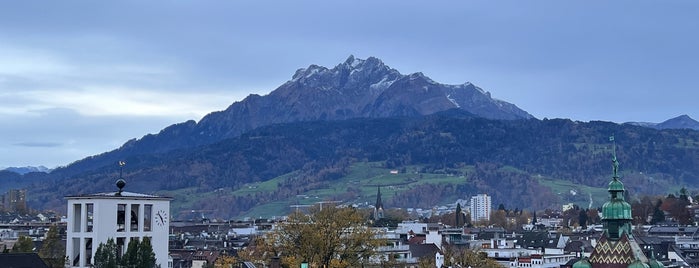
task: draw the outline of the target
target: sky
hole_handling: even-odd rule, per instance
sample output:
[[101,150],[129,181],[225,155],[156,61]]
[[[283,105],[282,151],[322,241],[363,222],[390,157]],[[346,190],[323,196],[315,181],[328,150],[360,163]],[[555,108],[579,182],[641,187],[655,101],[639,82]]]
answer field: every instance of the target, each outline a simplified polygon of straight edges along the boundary
[[221,110],[251,94],[265,95],[291,78],[296,70],[312,64],[332,67],[342,62],[350,55],[364,59],[373,55],[404,74],[420,72],[443,84],[461,84],[468,81],[490,92],[493,97],[513,103],[538,118],[568,118],[579,121],[658,122],[684,114],[699,120],[699,33],[699,2],[692,1],[393,1],[39,1],[4,1],[0,11],[0,167],[43,165],[50,168],[63,166],[86,157],[115,149],[131,139],[158,132],[166,126],[188,120],[199,120],[208,113]]

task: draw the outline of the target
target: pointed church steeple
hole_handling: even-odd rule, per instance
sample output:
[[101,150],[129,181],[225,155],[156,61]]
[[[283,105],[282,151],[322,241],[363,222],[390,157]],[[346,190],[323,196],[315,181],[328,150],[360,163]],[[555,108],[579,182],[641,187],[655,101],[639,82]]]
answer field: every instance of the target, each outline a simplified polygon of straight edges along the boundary
[[[613,142],[612,163],[612,179],[608,185],[608,190],[610,197],[609,201],[604,204],[602,210],[602,218],[604,230],[589,258],[587,264],[584,259],[577,262],[573,267],[610,268],[648,267],[649,261],[636,241],[632,233],[631,224],[632,219],[631,210],[631,206],[624,199],[624,194],[625,190],[623,184],[619,179],[619,163],[616,156],[616,144]],[[609,141],[614,142],[614,137],[612,136]]]
[[[608,191],[610,194],[610,200],[603,205],[602,218],[603,224],[610,240],[617,240],[624,232],[631,236],[631,222],[632,218],[631,213],[631,205],[624,200],[624,194],[625,190],[623,184],[619,179],[618,171],[619,163],[616,156],[615,147],[615,143],[614,143],[612,161],[613,169],[612,180],[608,185]],[[610,141],[614,142],[614,137],[610,137]]]
[[374,219],[377,220],[382,219],[384,216],[384,209],[381,197],[380,187],[381,186],[377,187],[377,197],[375,206],[374,211]]

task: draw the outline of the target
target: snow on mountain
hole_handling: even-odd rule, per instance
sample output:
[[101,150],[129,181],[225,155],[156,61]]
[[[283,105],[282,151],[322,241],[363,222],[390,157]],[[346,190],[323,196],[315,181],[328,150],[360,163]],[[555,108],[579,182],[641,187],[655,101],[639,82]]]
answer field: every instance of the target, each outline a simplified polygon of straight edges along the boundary
[[3,170],[17,173],[22,175],[27,173],[34,172],[41,172],[48,173],[52,170],[44,166],[40,166],[36,167],[32,166],[27,166],[25,167],[10,167],[3,169]]

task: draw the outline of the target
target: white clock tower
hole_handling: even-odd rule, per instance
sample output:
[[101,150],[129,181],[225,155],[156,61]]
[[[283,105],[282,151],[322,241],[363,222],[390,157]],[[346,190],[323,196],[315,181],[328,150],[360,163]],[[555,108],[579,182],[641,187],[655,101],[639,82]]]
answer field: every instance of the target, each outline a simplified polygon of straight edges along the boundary
[[168,267],[168,240],[170,197],[165,197],[121,191],[125,185],[124,179],[117,180],[118,192],[102,193],[74,196],[66,196],[68,216],[66,251],[68,258],[67,267],[89,267],[94,264],[93,258],[100,243],[106,244],[107,239],[111,238],[116,242],[121,254],[125,254],[129,240],[150,237],[157,264],[163,267]]

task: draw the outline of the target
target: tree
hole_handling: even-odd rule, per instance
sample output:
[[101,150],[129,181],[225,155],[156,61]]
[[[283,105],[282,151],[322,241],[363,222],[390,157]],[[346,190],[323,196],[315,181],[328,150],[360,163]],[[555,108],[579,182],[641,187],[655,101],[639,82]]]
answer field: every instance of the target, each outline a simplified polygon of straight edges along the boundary
[[60,240],[56,226],[51,226],[48,231],[42,247],[39,252],[39,256],[46,262],[48,266],[53,268],[64,267],[66,258],[65,249],[65,245]]
[[17,241],[14,245],[11,252],[16,253],[24,253],[33,252],[34,250],[34,244],[31,238],[27,236],[20,236]]
[[665,220],[665,215],[662,209],[661,208],[663,205],[663,203],[661,199],[658,199],[655,206],[652,217],[651,222],[651,224],[656,224]]
[[100,243],[95,253],[94,258],[94,266],[97,268],[115,268],[120,262],[117,245],[112,238],[109,238],[106,243]]
[[269,256],[280,256],[284,264],[290,267],[298,267],[301,261],[307,261],[311,266],[320,267],[359,267],[363,261],[368,259],[376,254],[376,248],[382,244],[382,240],[377,238],[375,231],[367,227],[360,212],[352,208],[338,208],[331,206],[324,206],[321,210],[318,206],[311,208],[310,214],[304,214],[300,212],[291,213],[286,222],[280,223],[275,231],[270,233],[263,239],[256,242],[265,244],[255,246],[258,252],[254,254],[246,253],[246,255],[254,255],[265,254]]
[[153,250],[150,237],[143,237],[142,241],[138,244],[137,259],[139,265],[135,267],[142,268],[152,268],[156,266],[156,259],[155,254]]
[[236,264],[237,260],[234,256],[232,256],[225,254],[221,254],[216,260],[214,264],[214,268],[227,268],[232,267]]
[[495,260],[488,258],[484,252],[480,252],[469,249],[460,248],[445,246],[444,249],[445,261],[444,265],[448,267],[468,267],[491,268],[495,268],[502,267]]
[[138,260],[139,240],[135,239],[131,239],[128,244],[126,252],[121,258],[121,263],[123,266],[130,267],[135,267],[139,264]]
[[143,237],[141,241],[134,239],[130,240],[127,248],[127,252],[121,257],[119,257],[119,250],[112,238],[108,239],[106,244],[100,243],[96,251],[94,258],[94,265],[98,268],[114,268],[118,267],[139,268],[151,268],[156,267],[156,259],[150,241],[150,237]]
[[508,224],[506,212],[503,210],[498,210],[491,212],[490,224],[492,225],[499,226],[504,228],[508,228]]
[[579,212],[578,219],[578,223],[582,229],[586,229],[587,228],[587,224],[588,216],[587,212],[585,209],[581,209]]

